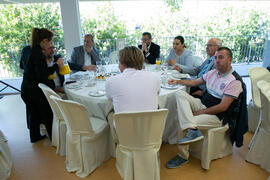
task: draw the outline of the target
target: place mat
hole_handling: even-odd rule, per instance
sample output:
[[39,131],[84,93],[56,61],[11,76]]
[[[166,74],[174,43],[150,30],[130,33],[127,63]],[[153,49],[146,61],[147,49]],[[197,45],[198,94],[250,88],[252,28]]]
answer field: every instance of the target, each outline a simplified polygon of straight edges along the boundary
[[89,91],[88,95],[90,96],[97,97],[103,96],[107,93],[104,91],[101,90],[97,91]]

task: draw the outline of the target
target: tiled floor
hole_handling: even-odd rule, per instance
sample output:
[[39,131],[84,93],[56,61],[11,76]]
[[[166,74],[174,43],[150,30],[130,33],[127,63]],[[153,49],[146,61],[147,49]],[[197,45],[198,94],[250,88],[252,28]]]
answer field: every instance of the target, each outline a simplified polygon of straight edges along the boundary
[[[8,144],[11,150],[13,161],[13,167],[11,175],[7,180],[60,180],[64,179],[67,180],[80,179],[73,173],[68,173],[65,168],[65,157],[61,157],[55,154],[56,149],[50,146],[50,142],[46,139],[35,144],[31,144],[29,141],[29,134],[26,125],[24,104],[18,95],[13,95],[11,96],[6,96],[0,100],[0,128],[7,137],[8,139]],[[177,149],[175,145],[163,144],[160,151],[161,167],[160,173],[161,175],[161,180],[176,180],[180,179],[213,180],[243,179],[248,180],[266,180],[270,174],[256,165],[245,162],[245,157],[248,151],[248,146],[249,142],[252,137],[253,133],[246,133],[244,144],[241,148],[233,148],[233,154],[218,160],[212,161],[210,170],[206,171],[201,168],[200,160],[192,157],[190,158],[190,162],[177,169],[165,169],[165,163],[177,153]],[[115,167],[115,159],[112,158],[104,163],[85,179],[94,180],[119,180],[121,179]]]

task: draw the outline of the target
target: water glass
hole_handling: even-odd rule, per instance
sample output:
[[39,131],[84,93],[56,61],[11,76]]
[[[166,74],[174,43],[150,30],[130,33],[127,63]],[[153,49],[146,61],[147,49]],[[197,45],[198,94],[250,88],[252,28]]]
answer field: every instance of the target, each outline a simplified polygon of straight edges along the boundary
[[108,65],[110,61],[110,58],[109,57],[105,57],[104,60],[105,64]]

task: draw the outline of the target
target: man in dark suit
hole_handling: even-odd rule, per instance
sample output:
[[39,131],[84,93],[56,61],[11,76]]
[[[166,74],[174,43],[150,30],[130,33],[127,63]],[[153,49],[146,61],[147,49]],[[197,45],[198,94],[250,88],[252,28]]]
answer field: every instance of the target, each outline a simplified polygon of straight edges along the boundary
[[152,38],[150,33],[148,32],[144,32],[142,35],[142,44],[138,46],[143,52],[145,60],[146,63],[155,64],[156,62],[156,58],[159,58],[160,56],[160,46],[152,42]]
[[100,61],[99,52],[98,50],[93,47],[94,46],[94,42],[93,37],[91,34],[86,34],[84,37],[84,45],[80,46],[74,48],[71,55],[71,59],[69,63],[70,68],[73,72],[82,71],[87,71],[85,70],[91,71],[95,71],[96,69],[96,62],[99,61]]

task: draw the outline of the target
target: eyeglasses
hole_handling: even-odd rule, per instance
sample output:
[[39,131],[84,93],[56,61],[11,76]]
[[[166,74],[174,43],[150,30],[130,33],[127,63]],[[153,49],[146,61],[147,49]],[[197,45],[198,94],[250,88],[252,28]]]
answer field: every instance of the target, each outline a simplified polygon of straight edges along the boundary
[[151,39],[142,38],[141,41],[147,41]]
[[206,44],[206,47],[218,46],[217,45],[213,44]]

